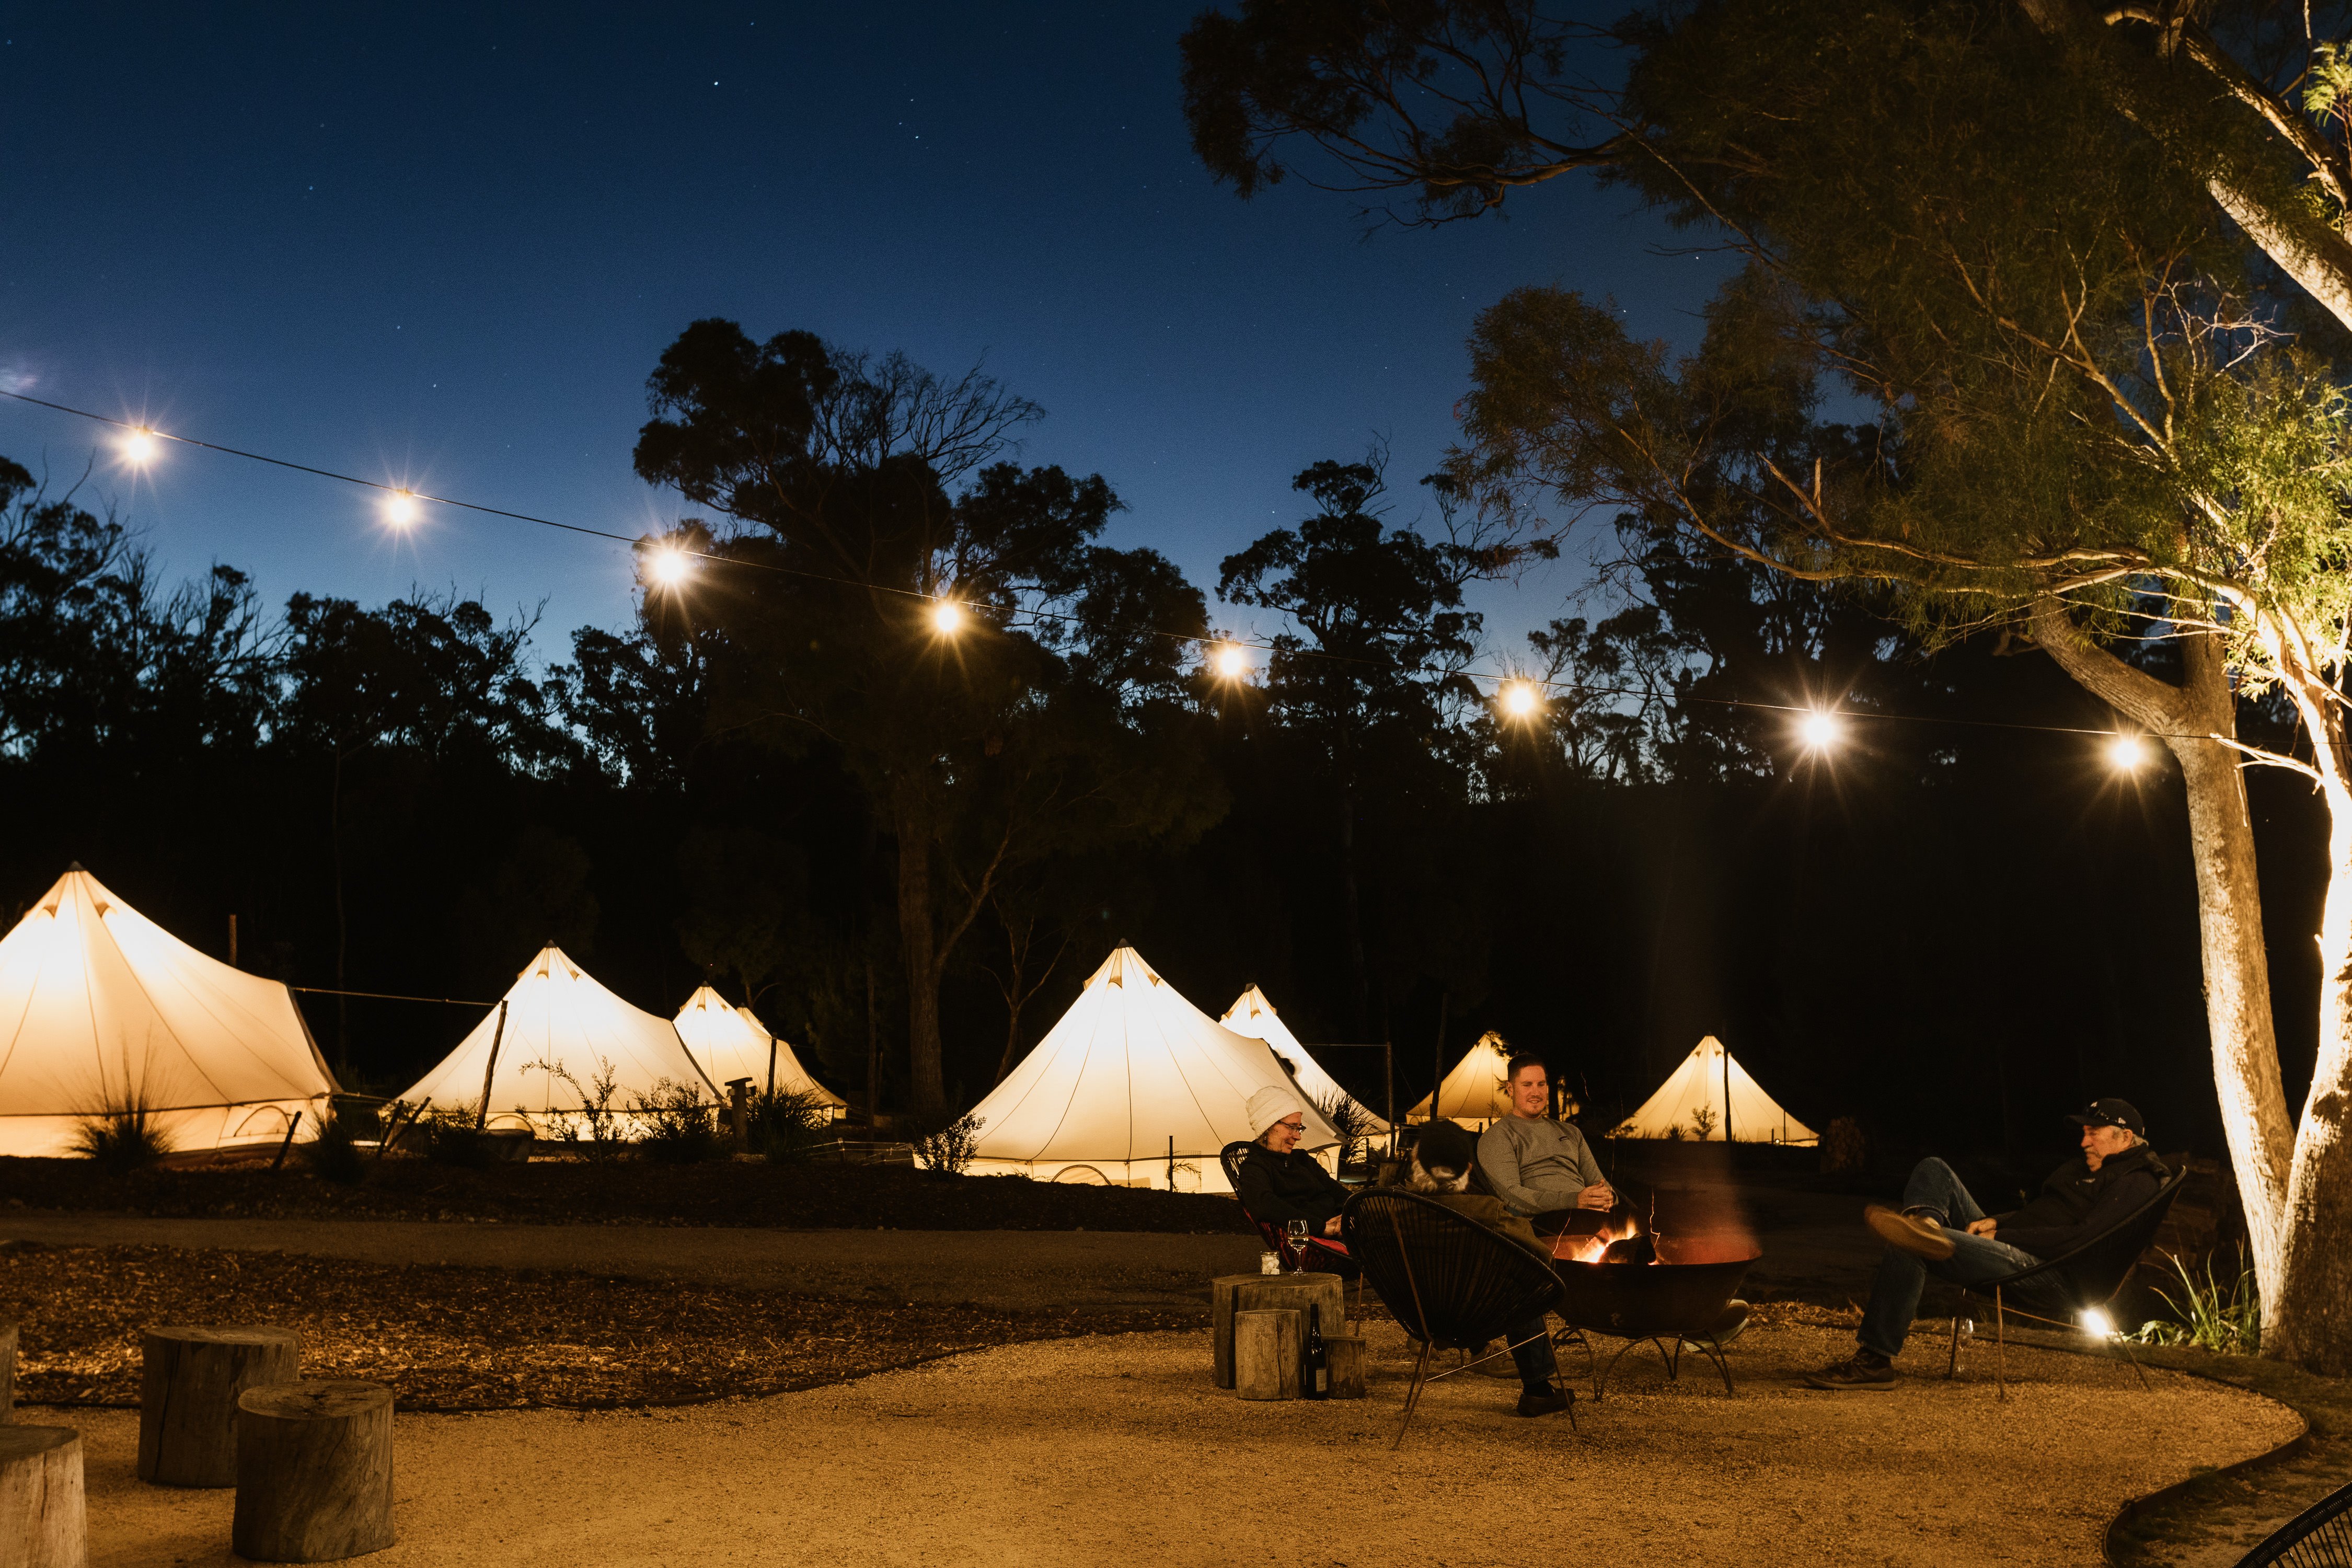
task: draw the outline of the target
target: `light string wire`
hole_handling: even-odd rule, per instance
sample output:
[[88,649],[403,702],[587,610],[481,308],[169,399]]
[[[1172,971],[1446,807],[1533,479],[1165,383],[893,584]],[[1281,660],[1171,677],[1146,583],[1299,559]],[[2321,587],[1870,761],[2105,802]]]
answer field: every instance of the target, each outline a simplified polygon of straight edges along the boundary
[[[638,547],[646,539],[393,484],[167,431],[0,387],[3,397],[144,437],[303,473],[401,498]],[[1295,647],[1282,647],[1269,640],[1146,628],[1150,636],[1212,648],[1221,645],[1306,658],[1370,667],[1399,673],[1495,682],[1498,693],[1515,684],[1552,692],[1628,697],[1654,702],[1661,695],[1651,688],[1577,681],[1507,672],[1501,674],[1439,665],[1410,665]],[[2114,741],[2132,736],[2160,740],[2223,740],[2207,733],[2182,733],[1889,712],[1882,710],[1835,708],[1680,692],[1675,700],[1799,716],[1916,723],[2082,736]],[[740,558],[664,541],[660,547],[685,557],[937,603],[955,601],[922,591]],[[1027,605],[1012,613],[1033,620],[1076,621],[1076,616]]]

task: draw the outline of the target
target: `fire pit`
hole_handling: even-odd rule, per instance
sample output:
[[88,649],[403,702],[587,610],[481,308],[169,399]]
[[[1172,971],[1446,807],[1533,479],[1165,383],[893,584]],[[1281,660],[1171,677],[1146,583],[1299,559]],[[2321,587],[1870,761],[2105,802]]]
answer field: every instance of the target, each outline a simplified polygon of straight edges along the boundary
[[1627,1341],[1602,1368],[1590,1341],[1583,1342],[1592,1371],[1595,1400],[1601,1398],[1608,1375],[1623,1354],[1645,1340],[1658,1346],[1671,1379],[1677,1378],[1683,1349],[1695,1347],[1718,1369],[1728,1394],[1735,1393],[1719,1337],[1728,1305],[1759,1251],[1744,1233],[1704,1233],[1688,1237],[1654,1237],[1642,1232],[1637,1221],[1627,1215],[1594,1236],[1561,1235],[1554,1248],[1555,1268],[1565,1288],[1556,1312],[1581,1335],[1601,1334]]

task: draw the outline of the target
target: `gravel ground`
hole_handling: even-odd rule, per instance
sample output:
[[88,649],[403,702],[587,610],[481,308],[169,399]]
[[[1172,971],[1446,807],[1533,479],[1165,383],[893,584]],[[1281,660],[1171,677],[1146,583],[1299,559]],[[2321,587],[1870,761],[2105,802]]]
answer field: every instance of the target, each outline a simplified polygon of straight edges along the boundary
[[[1667,1385],[1652,1357],[1628,1356],[1601,1406],[1580,1405],[1580,1434],[1559,1416],[1525,1423],[1508,1414],[1511,1384],[1463,1376],[1434,1384],[1401,1452],[1388,1447],[1402,1404],[1404,1342],[1393,1325],[1372,1321],[1373,1397],[1362,1403],[1247,1405],[1211,1386],[1205,1332],[1159,1332],[1012,1345],[806,1392],[664,1412],[403,1415],[398,1422],[399,1545],[371,1562],[436,1565],[729,1563],[1062,1564],[1132,1559],[1185,1568],[1278,1558],[1296,1564],[1611,1563],[2078,1565],[2096,1562],[2105,1523],[2129,1497],[2284,1443],[2302,1427],[2294,1413],[2257,1396],[2167,1373],[2146,1393],[2116,1363],[2013,1346],[2011,1400],[1996,1404],[1983,1356],[1954,1384],[1924,1375],[1885,1395],[1803,1391],[1791,1375],[1852,1343],[1844,1331],[1788,1322],[1755,1329],[1733,1348],[1737,1399],[1695,1376]],[[93,1568],[225,1564],[232,1494],[144,1489],[132,1477],[137,1420],[127,1411],[57,1412],[85,1432]]]

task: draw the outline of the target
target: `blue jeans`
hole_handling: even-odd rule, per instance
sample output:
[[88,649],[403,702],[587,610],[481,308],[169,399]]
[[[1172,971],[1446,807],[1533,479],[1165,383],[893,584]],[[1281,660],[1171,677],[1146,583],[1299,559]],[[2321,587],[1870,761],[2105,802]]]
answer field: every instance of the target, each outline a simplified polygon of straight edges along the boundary
[[[1958,1285],[1977,1285],[2029,1268],[2041,1261],[2031,1254],[1996,1239],[1968,1235],[1966,1226],[1987,1216],[1947,1163],[1930,1157],[1915,1167],[1904,1191],[1903,1208],[1926,1210],[1941,1221],[1955,1250],[1949,1258],[1934,1262],[1889,1246],[1884,1253],[1858,1335],[1862,1347],[1891,1359],[1901,1352],[1929,1277]],[[2003,1291],[2004,1303],[2052,1316],[2071,1317],[2074,1302],[2065,1280],[2047,1273]]]
[[1524,1391],[1534,1392],[1545,1386],[1554,1375],[1556,1364],[1548,1321],[1541,1314],[1530,1321],[1513,1325],[1506,1331],[1515,1365],[1520,1375]]

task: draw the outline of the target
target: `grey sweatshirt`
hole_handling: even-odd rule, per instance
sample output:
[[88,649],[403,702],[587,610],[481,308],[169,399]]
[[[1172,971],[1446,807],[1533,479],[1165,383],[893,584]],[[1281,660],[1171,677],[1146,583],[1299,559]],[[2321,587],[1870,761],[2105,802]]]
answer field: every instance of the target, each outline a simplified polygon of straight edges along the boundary
[[1584,1187],[1605,1183],[1605,1177],[1580,1131],[1555,1121],[1507,1116],[1495,1122],[1478,1140],[1477,1159],[1481,1172],[1512,1213],[1529,1215],[1575,1206]]

